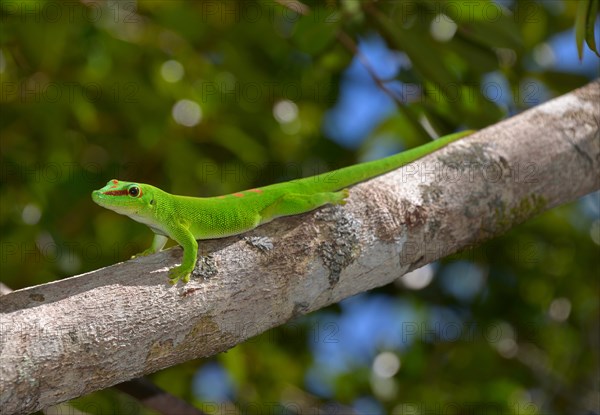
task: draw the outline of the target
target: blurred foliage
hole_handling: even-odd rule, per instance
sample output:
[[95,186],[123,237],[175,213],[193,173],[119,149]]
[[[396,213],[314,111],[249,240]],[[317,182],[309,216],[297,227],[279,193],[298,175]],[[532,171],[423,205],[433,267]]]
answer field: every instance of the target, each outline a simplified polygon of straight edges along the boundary
[[[558,34],[574,32],[571,47],[583,54],[583,41],[595,50],[593,27],[598,1],[372,1],[138,1],[1,1],[0,6],[0,140],[0,218],[2,282],[15,289],[47,282],[119,262],[146,248],[152,238],[147,228],[92,204],[89,194],[112,178],[151,183],[177,194],[216,195],[353,164],[389,136],[406,148],[460,128],[481,128],[584,84],[594,75],[558,70],[549,41]],[[407,307],[414,312],[414,321],[423,324],[440,315],[462,328],[468,321],[503,333],[493,341],[481,332],[450,339],[431,333],[401,344],[380,342],[368,330],[375,322],[362,318],[347,326],[348,304],[335,306],[266,333],[210,360],[189,362],[151,375],[156,384],[214,414],[235,406],[244,413],[308,413],[328,406],[343,414],[351,407],[358,413],[598,413],[598,248],[600,228],[597,193],[581,202],[554,209],[484,245],[451,257],[438,267],[432,284],[417,292],[395,284],[361,295],[360,302]],[[346,69],[361,57],[361,38],[378,35],[406,62],[391,79],[377,79],[397,108],[363,139],[363,146],[355,151],[322,135],[327,112],[338,102]],[[459,298],[444,288],[444,272],[452,265],[469,264],[482,271],[484,286],[469,299]],[[75,406],[90,413],[146,412],[122,394],[108,389],[73,401]],[[218,363],[230,385],[226,399],[218,404],[195,386],[208,361]],[[371,366],[383,350],[394,354],[401,367],[389,377],[380,378]],[[358,354],[348,332],[360,329],[372,349]],[[333,371],[323,361],[332,350],[350,361]],[[491,99],[485,86],[502,86],[506,99]]]
[[575,24],[576,38],[579,58],[583,59],[584,40],[587,45],[596,55],[600,57],[596,44],[595,35],[595,23],[597,18],[600,5],[600,0],[581,0],[578,5]]

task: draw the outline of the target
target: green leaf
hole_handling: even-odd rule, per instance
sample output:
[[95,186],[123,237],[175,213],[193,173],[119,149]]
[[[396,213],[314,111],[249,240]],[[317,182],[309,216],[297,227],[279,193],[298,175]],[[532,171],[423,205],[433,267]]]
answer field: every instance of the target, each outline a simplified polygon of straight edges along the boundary
[[[429,114],[436,114],[453,125],[466,125],[470,127],[479,129],[496,122],[502,118],[504,114],[501,108],[493,102],[486,98],[478,87],[470,85],[461,85],[449,90],[450,94],[436,88],[435,85],[429,85],[425,87],[428,92],[427,100],[424,103]],[[437,125],[432,123],[437,130]]]
[[[317,10],[312,12],[314,14],[300,17],[296,25],[292,36],[292,40],[298,48],[307,53],[312,55],[316,55],[333,43],[334,39],[342,20],[334,15]],[[319,19],[314,16],[327,16],[327,18]]]
[[523,44],[515,19],[506,9],[490,1],[480,1],[476,2],[454,2],[442,10],[459,25],[459,33],[478,42],[483,45],[494,48],[501,47],[515,49],[521,49]]
[[365,144],[365,149],[376,144],[374,138],[384,136],[388,136],[401,138],[402,145],[406,148],[411,148],[427,142],[431,139],[427,134],[423,134],[423,129],[415,128],[414,123],[404,114],[398,112],[381,122],[372,132],[368,140]]
[[507,17],[503,17],[498,23],[487,23],[475,22],[459,26],[459,31],[466,36],[477,41],[483,45],[490,47],[503,47],[517,50],[522,48],[522,41],[514,21]]
[[430,80],[437,84],[442,88],[455,84],[458,80],[451,71],[444,66],[439,64],[439,56],[436,52],[439,47],[426,33],[419,32],[415,30],[405,29],[391,20],[385,15],[378,11],[374,11],[371,15],[374,19],[385,37],[393,48],[404,51],[408,55],[417,71],[426,79]]
[[587,15],[589,7],[590,0],[579,0],[575,20],[575,29],[576,41],[579,59],[582,60],[583,58],[583,45],[585,37],[586,31]]
[[565,72],[551,71],[539,72],[541,73],[531,74],[531,76],[541,81],[559,95],[564,94],[579,87],[589,81],[586,76]]
[[477,43],[472,41],[458,32],[451,41],[447,42],[446,47],[448,50],[454,53],[468,63],[469,70],[479,74],[490,72],[498,69],[498,59],[496,54],[491,49],[484,47]]
[[214,130],[215,143],[227,149],[237,156],[238,159],[245,163],[249,163],[260,164],[266,162],[266,151],[264,147],[243,131],[235,126],[229,125],[222,125]]
[[591,0],[589,5],[587,18],[586,33],[586,42],[589,48],[600,58],[600,54],[597,48],[595,38],[595,21],[597,17],[600,3],[600,0]]

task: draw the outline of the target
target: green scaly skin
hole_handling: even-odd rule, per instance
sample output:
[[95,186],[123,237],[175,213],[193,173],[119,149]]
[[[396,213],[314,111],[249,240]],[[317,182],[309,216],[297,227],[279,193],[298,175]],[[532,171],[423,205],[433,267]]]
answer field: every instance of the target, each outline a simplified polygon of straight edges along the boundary
[[183,260],[180,266],[172,269],[169,274],[170,283],[175,285],[180,278],[186,284],[196,264],[198,245],[197,240],[219,238],[243,233],[279,217],[300,214],[327,204],[344,204],[349,193],[347,187],[369,179],[400,167],[425,156],[452,142],[472,133],[471,130],[443,137],[416,148],[382,159],[350,166],[319,175],[244,191],[224,196],[203,198],[173,195],[147,184],[128,182],[112,179],[103,188],[92,192],[92,200],[99,205],[129,217],[150,227],[155,234],[151,247],[136,256],[144,256],[159,252],[170,237],[183,247]]

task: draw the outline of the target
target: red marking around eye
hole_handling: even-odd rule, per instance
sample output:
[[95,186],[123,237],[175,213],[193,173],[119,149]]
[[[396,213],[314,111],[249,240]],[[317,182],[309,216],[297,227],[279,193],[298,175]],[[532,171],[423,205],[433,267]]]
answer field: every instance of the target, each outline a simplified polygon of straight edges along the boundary
[[233,196],[238,197],[242,197],[245,195],[242,193],[234,193]]
[[260,189],[255,189],[257,188],[253,189],[248,190],[248,191],[260,194],[264,192]]
[[117,196],[123,196],[128,194],[128,191],[126,190],[118,190],[116,191],[108,191],[103,193],[104,195]]

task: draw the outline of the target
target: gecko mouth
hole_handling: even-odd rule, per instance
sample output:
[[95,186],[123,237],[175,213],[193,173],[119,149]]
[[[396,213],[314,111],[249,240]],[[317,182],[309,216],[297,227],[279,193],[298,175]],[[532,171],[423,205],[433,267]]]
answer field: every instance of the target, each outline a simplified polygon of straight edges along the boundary
[[[128,195],[128,190],[116,190],[112,191],[101,192],[102,195],[111,196],[124,196]],[[96,191],[99,192],[101,191]]]
[[[103,207],[110,209],[119,213],[127,210],[125,206],[120,207],[108,202],[116,196],[126,195],[128,191],[113,191],[103,192],[99,190],[94,190],[92,193],[92,200],[97,204]],[[119,193],[124,192],[126,193]]]
[[104,193],[99,190],[94,190],[92,193],[92,198],[94,202],[98,203],[106,199],[108,199],[108,196]]
[[92,193],[92,199],[95,203],[99,203],[101,199],[102,195],[102,193],[98,190],[94,190]]

